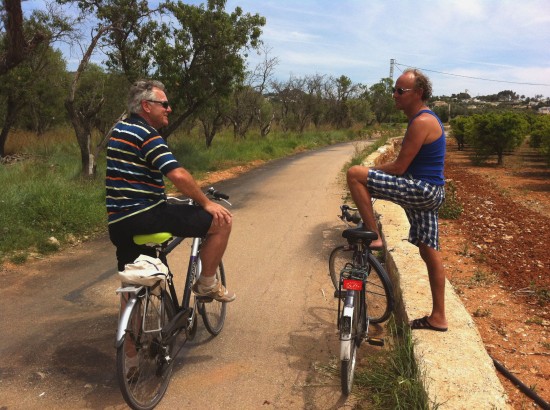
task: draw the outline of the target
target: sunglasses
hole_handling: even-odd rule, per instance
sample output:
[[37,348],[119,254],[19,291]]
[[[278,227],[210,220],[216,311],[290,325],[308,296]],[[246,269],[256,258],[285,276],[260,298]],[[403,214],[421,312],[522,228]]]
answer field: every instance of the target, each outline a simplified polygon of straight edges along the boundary
[[150,100],[146,100],[146,101],[159,104],[165,109],[167,109],[171,106],[170,105],[168,101],[166,101]]
[[400,88],[392,88],[392,93],[398,92],[397,93],[400,95],[404,94],[406,92],[414,90],[412,88],[408,89]]

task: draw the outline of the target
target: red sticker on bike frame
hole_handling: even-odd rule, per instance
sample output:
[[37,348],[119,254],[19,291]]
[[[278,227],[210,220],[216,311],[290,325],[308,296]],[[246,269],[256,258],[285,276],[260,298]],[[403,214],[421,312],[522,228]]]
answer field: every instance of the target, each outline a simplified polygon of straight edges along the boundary
[[349,290],[357,290],[355,291],[361,290],[363,286],[363,282],[359,280],[345,279],[343,281],[343,288]]

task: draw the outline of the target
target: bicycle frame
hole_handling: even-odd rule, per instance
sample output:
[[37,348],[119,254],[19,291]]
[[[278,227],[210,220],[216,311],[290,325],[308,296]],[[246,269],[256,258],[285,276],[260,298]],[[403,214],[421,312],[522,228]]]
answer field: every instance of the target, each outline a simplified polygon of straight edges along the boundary
[[[202,238],[196,237],[192,239],[191,250],[184,289],[180,305],[173,279],[173,274],[170,269],[167,278],[167,290],[169,293],[176,311],[176,318],[168,323],[162,331],[163,335],[169,335],[175,330],[173,328],[179,320],[182,313],[186,310],[190,310],[190,315],[187,320],[190,325],[196,318],[197,312],[196,305],[198,301],[196,299],[194,305],[191,310],[189,304],[192,291],[191,287],[197,277],[200,276],[201,268],[199,253],[202,242]],[[115,346],[118,347],[122,344],[125,333],[132,308],[136,303],[139,297],[146,296],[147,287],[143,286],[128,286],[117,289],[117,293],[125,293],[129,294],[128,299],[119,319]],[[164,246],[160,245],[156,246],[159,259],[168,267],[167,256],[186,238],[177,237]],[[198,267],[197,272],[193,272],[194,265]]]

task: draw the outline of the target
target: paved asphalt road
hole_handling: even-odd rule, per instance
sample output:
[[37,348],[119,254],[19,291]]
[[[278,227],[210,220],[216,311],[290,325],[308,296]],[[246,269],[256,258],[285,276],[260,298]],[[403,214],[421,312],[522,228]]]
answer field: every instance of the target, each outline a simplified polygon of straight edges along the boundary
[[[354,404],[340,395],[337,357],[339,349],[336,328],[336,306],[327,267],[328,255],[332,247],[341,242],[340,233],[343,226],[336,216],[345,190],[340,170],[355,152],[355,144],[341,144],[270,163],[235,179],[216,184],[217,188],[230,194],[233,205],[234,227],[229,247],[224,258],[229,285],[238,295],[237,300],[229,305],[225,328],[217,338],[210,338],[200,321],[196,340],[187,344],[178,356],[171,383],[159,409],[288,409],[323,409],[348,407]],[[122,409],[126,407],[119,391],[115,376],[115,350],[113,345],[118,313],[114,250],[107,238],[103,237],[49,258],[28,263],[22,268],[0,272],[0,321],[1,325],[0,354],[0,409]]]

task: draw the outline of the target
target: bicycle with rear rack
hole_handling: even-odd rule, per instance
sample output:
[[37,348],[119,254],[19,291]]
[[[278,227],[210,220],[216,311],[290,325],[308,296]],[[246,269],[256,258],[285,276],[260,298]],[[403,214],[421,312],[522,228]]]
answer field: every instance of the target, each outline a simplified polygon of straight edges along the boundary
[[364,229],[356,208],[352,208],[347,205],[342,205],[340,219],[347,223],[354,223],[358,227],[345,229],[342,234],[349,244],[336,247],[331,253],[329,260],[329,271],[335,288],[335,296],[338,300],[338,310],[337,323],[340,341],[340,369],[342,393],[349,395],[352,389],[356,360],[357,349],[363,341],[373,345],[383,346],[383,339],[374,338],[369,336],[369,323],[382,323],[388,319],[394,307],[393,286],[386,271],[372,252],[370,243],[379,237],[376,233]]
[[[154,408],[164,396],[169,383],[175,358],[187,340],[192,340],[197,330],[197,315],[201,315],[206,329],[213,336],[218,335],[223,328],[226,316],[226,304],[207,297],[200,297],[193,294],[192,285],[200,277],[201,268],[200,251],[204,238],[192,238],[190,255],[182,298],[180,304],[173,279],[173,274],[168,267],[167,256],[186,238],[176,237],[167,232],[133,236],[135,243],[155,250],[158,259],[168,268],[164,287],[158,282],[151,285],[132,285],[124,284],[116,291],[121,297],[121,308],[116,337],[116,357],[117,377],[122,394],[126,402],[131,408],[141,410]],[[209,198],[232,205],[227,201],[230,197],[210,187],[206,193]],[[226,278],[223,263],[220,263],[216,273],[217,280],[226,286]],[[193,204],[192,199],[169,198],[186,204]]]

